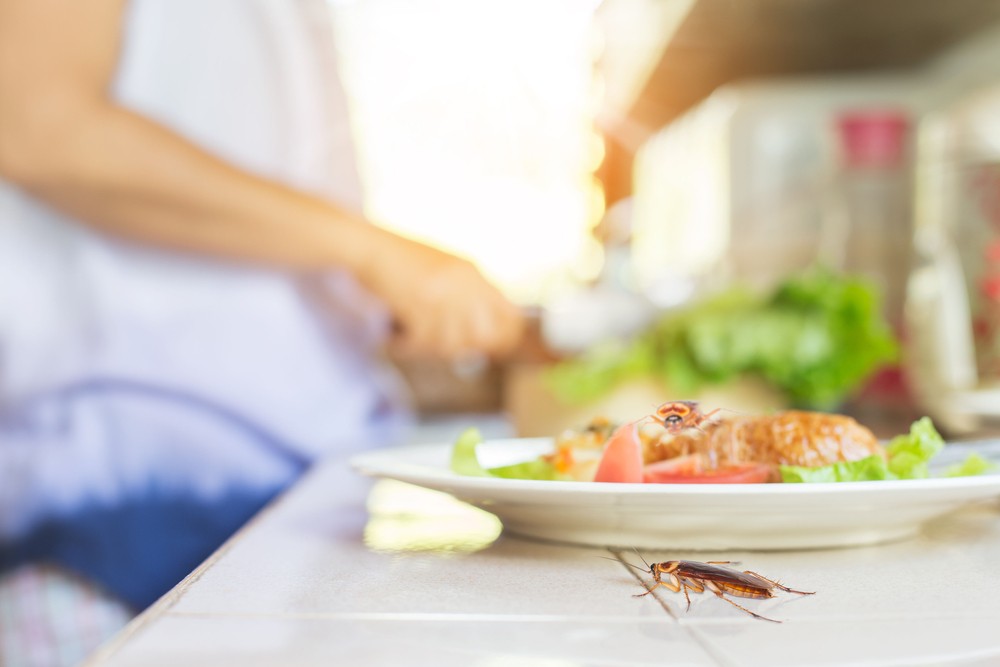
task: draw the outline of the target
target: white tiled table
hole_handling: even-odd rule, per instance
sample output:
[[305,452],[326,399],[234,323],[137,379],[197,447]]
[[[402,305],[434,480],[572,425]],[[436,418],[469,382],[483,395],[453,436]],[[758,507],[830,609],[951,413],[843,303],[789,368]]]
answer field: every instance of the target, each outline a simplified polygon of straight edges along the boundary
[[693,595],[691,609],[685,613],[682,596],[663,589],[644,598],[635,571],[607,559],[609,551],[535,542],[502,534],[494,517],[435,493],[387,481],[372,485],[353,474],[342,460],[318,466],[292,491],[262,513],[205,564],[92,658],[87,667],[236,665],[481,666],[661,665],[768,666],[1000,665],[1000,503],[981,504],[934,523],[917,539],[874,547],[794,552],[648,553],[647,559],[739,560],[743,566],[817,594],[803,597],[784,594],[771,601],[738,601],[784,623],[774,624],[754,619],[711,595]]

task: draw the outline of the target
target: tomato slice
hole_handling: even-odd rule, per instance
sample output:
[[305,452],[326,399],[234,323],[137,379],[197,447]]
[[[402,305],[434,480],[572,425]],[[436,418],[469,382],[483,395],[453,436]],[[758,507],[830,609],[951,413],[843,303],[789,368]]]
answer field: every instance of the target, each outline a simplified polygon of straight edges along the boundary
[[595,474],[594,481],[601,482],[638,483],[643,481],[643,466],[642,449],[638,434],[637,428],[633,422],[618,427],[606,444]]
[[704,458],[697,454],[681,456],[643,466],[641,444],[635,424],[631,423],[618,427],[606,444],[594,477],[596,482],[691,484],[747,484],[768,482],[773,479],[774,467],[764,464],[748,463],[707,470],[704,464]]
[[748,463],[713,469],[704,469],[700,457],[692,455],[679,457],[647,465],[643,471],[643,481],[649,483],[686,484],[741,484],[764,483],[772,480],[773,468],[765,464]]
[[643,469],[644,481],[656,481],[656,478],[676,476],[695,476],[700,474],[704,471],[703,457],[697,454],[691,454],[663,460],[645,465]]

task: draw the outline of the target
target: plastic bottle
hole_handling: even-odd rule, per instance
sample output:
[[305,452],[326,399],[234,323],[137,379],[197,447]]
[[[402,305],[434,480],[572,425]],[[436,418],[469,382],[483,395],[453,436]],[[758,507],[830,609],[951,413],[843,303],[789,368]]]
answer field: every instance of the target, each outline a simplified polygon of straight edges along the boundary
[[860,109],[839,113],[835,125],[839,149],[839,165],[829,206],[825,217],[820,249],[821,260],[830,267],[847,273],[863,275],[876,285],[882,296],[885,315],[898,334],[903,337],[905,328],[903,313],[906,283],[911,261],[911,198],[910,121],[907,113],[889,109]]
[[948,107],[928,116],[922,123],[918,154],[917,222],[914,239],[917,258],[909,282],[906,314],[913,334],[908,346],[909,372],[922,407],[952,435],[966,435],[1000,422],[1000,85],[985,86]]
[[[906,290],[912,259],[912,197],[911,120],[908,112],[887,108],[855,108],[836,114],[834,125],[838,155],[838,163],[824,220],[819,253],[821,263],[837,271],[866,278],[878,289],[884,316],[900,341],[907,337],[904,313]],[[883,369],[870,379],[849,410],[866,419],[887,422],[904,421],[914,414],[913,399],[899,363]]]

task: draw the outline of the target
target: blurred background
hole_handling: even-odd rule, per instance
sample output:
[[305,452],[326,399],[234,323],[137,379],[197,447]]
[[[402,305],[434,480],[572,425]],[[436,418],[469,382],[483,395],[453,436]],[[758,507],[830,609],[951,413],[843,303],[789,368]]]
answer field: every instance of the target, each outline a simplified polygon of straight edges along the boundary
[[600,414],[628,419],[667,399],[692,398],[740,412],[793,406],[854,412],[883,433],[902,431],[915,415],[930,414],[951,437],[974,437],[994,428],[1000,405],[1000,5],[990,0],[613,0],[584,2],[368,0],[333,4],[371,216],[397,230],[468,257],[532,315],[536,334],[518,359],[496,367],[429,366],[404,368],[424,413],[505,412],[522,435],[547,435]]
[[[596,420],[637,421],[667,401],[698,400],[706,413],[734,415],[803,408],[852,415],[883,439],[902,433],[925,414],[949,441],[1000,436],[1000,0],[343,0],[190,2],[105,3],[90,27],[103,25],[127,6],[134,9],[122,34],[133,50],[116,82],[123,102],[249,168],[330,199],[356,194],[344,129],[353,134],[368,220],[469,260],[529,317],[528,337],[504,360],[394,358],[419,414],[411,441],[451,442],[472,424],[487,436],[556,436]],[[99,52],[111,41],[64,19],[64,34],[88,37],[64,52],[48,33],[30,40],[18,20],[45,33],[72,4],[5,2],[0,13],[0,82],[15,85],[3,120],[13,119],[4,164],[40,202],[15,201],[0,247],[0,297],[14,295],[0,345],[1,414],[7,456],[0,464],[0,593],[0,654],[73,646],[82,654],[174,585],[328,450],[389,440],[399,415],[366,339],[380,323],[343,275],[267,276],[226,271],[101,238],[103,228],[77,229],[35,204],[94,204],[95,217],[114,233],[119,194],[127,232],[171,246],[174,214],[200,213],[176,230],[197,249],[241,247],[242,201],[213,228],[215,198],[180,197],[191,177],[145,191],[145,185],[202,160],[135,162],[160,168],[131,184],[132,170],[101,166],[133,126],[139,147],[160,134],[117,113],[71,79],[79,53]],[[365,544],[378,551],[454,549],[455,529],[486,546],[501,532],[492,514],[435,535],[409,509],[426,501],[389,488],[371,495]],[[361,283],[437,324],[456,312],[422,306],[411,285]],[[76,642],[76,600],[107,603],[107,627]],[[95,159],[62,160],[45,111]],[[414,275],[432,253],[404,242],[394,277]],[[464,263],[448,261],[473,285],[476,307],[496,296]],[[90,115],[64,125],[62,106],[109,118],[91,138]],[[346,94],[351,127],[341,122],[336,61]],[[44,83],[50,65],[61,77],[35,97],[32,77]],[[316,272],[306,242],[289,253]],[[62,577],[61,568],[86,575],[80,582]],[[27,77],[47,53],[59,56]],[[319,238],[319,227],[307,226],[302,238]],[[18,49],[44,43],[30,58]]]

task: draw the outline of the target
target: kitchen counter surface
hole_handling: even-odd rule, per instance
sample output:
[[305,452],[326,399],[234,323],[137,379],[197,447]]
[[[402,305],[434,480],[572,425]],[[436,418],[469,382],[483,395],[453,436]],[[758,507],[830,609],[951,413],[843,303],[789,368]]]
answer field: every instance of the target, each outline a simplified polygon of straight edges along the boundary
[[[1000,605],[996,574],[1000,556],[1000,501],[977,504],[932,523],[915,539],[862,548],[774,552],[643,552],[647,559],[729,560],[816,595],[737,601],[756,612],[784,622],[757,620],[710,594],[694,595],[686,612],[683,595],[663,588],[641,599],[643,576],[620,561],[638,562],[637,554],[534,541],[506,535],[496,517],[438,493],[390,481],[369,482],[352,472],[344,459],[322,463],[287,494],[265,510],[169,594],[135,620],[87,663],[87,667],[239,665],[397,665],[460,666],[681,665],[725,667],[781,666],[1000,665]],[[424,441],[454,436],[451,424],[423,431]],[[503,423],[489,420],[481,424],[487,435],[503,434]]]

